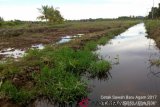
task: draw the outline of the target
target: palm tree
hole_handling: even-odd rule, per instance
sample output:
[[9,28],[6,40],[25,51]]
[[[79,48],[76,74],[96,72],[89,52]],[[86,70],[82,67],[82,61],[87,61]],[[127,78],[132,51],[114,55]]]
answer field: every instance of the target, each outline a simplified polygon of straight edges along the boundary
[[41,20],[46,20],[47,22],[48,18],[48,12],[49,8],[47,4],[46,6],[42,6],[42,8],[38,8],[39,12],[43,15],[41,15],[38,17],[37,18]]
[[54,8],[52,7],[54,6],[49,7],[48,5],[44,6],[41,6],[43,7],[39,9],[38,7],[38,9],[42,15],[41,15],[38,17],[37,18],[41,20],[46,20],[46,23],[48,21],[52,23],[62,23],[64,20],[65,19],[61,16],[60,11]]

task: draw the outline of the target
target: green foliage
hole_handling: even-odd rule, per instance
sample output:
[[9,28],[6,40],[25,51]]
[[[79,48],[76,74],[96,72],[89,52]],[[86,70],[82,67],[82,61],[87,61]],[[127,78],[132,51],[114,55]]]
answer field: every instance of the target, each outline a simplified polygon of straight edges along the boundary
[[160,66],[160,59],[155,59],[157,60],[151,60],[150,63],[153,67],[155,65],[156,66]]
[[159,2],[159,7],[152,7],[151,11],[149,13],[148,18],[150,19],[154,18],[155,19],[160,18],[160,4]]
[[86,50],[96,50],[97,48],[97,43],[94,41],[91,41],[87,42],[84,48]]
[[102,60],[98,61],[95,62],[94,60],[91,64],[89,70],[90,71],[92,75],[97,76],[95,75],[106,73],[111,67],[110,63],[106,61]]
[[[82,81],[80,75],[86,72],[90,73],[91,75],[95,75],[101,72],[106,72],[110,68],[107,62],[105,61],[98,61],[97,56],[90,51],[92,50],[80,50],[74,51],[73,49],[66,47],[52,48],[54,47],[47,47],[43,50],[29,50],[28,54],[21,60],[21,64],[18,65],[14,64],[15,68],[14,69],[16,70],[10,71],[9,68],[11,67],[12,70],[12,66],[11,66],[6,69],[5,70],[5,75],[19,74],[17,70],[25,72],[24,69],[25,68],[37,66],[41,69],[40,70],[38,74],[32,70],[32,77],[36,83],[34,87],[32,87],[32,91],[28,91],[23,89],[19,87],[15,87],[12,83],[7,81],[3,83],[1,92],[5,93],[5,95],[12,99],[14,101],[20,103],[26,103],[26,101],[29,101],[37,96],[41,95],[43,96],[47,96],[47,98],[52,99],[59,102],[64,102],[69,103],[73,102],[82,97],[86,96],[88,92],[86,82]],[[0,68],[4,70],[4,69],[5,68],[1,67]],[[28,75],[30,74],[25,74]]]
[[40,9],[38,9],[42,15],[36,18],[43,20],[49,21],[51,23],[62,23],[64,20],[60,13],[60,11],[55,8],[52,7],[54,6],[50,6],[46,5],[47,6],[42,6],[42,8]]
[[[160,20],[147,20],[146,19],[145,24],[147,30],[148,36],[149,37],[155,40],[157,47],[160,48],[160,35],[159,37],[160,31]],[[150,62],[151,66],[157,65],[155,66],[160,66],[160,59],[158,58],[154,60],[151,59]]]
[[1,16],[0,18],[0,22],[4,22],[4,20]]
[[37,84],[37,88],[40,89],[39,93],[43,93],[43,95],[48,97],[48,98],[56,100],[58,102],[71,102],[76,100],[78,98],[87,95],[86,88],[86,84],[81,81],[79,77],[77,77],[71,73],[69,72],[64,71],[63,66],[62,64],[62,68],[59,68],[51,69],[47,67],[43,68],[40,75],[36,77],[38,82]]
[[156,29],[160,27],[160,21],[158,20],[149,20],[145,21],[145,26],[148,32]]
[[14,102],[24,104],[27,102],[31,101],[35,96],[33,91],[28,91],[24,89],[19,89],[14,86],[10,81],[5,81],[0,88],[0,91],[2,95],[4,94],[13,100]]
[[106,37],[103,37],[98,40],[98,44],[100,45],[104,45],[108,42],[109,38],[105,36]]
[[1,16],[0,18],[0,27],[3,25],[4,21],[4,20]]

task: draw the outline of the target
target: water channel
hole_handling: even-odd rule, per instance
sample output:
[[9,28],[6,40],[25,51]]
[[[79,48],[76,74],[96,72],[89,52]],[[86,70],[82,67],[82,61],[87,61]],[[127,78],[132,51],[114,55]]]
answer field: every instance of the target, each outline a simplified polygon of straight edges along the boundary
[[[125,96],[123,97],[130,96],[134,97],[139,96],[146,96],[148,99],[149,95],[155,97],[147,100],[151,101],[150,100],[160,101],[160,67],[155,66],[150,63],[153,60],[160,58],[160,51],[156,46],[154,40],[147,38],[147,35],[144,23],[140,23],[140,24],[134,26],[129,29],[123,33],[117,36],[113,39],[109,41],[110,42],[103,46],[99,46],[99,49],[96,51],[102,59],[109,60],[112,64],[112,68],[109,72],[107,78],[103,78],[103,76],[99,78],[91,79],[89,80],[89,84],[92,88],[93,87],[91,92],[89,96],[90,102],[90,106],[93,107],[97,107],[97,105],[91,103],[98,101],[108,101],[106,97],[113,97],[109,100],[112,101],[115,97]],[[124,97],[123,100],[127,100]]]

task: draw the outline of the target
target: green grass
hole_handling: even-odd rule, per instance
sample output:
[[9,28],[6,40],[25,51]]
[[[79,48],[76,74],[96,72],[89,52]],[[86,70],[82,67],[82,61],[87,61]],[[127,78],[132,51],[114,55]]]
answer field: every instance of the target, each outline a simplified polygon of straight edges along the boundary
[[160,21],[158,20],[146,20],[145,23],[146,28],[148,31],[148,32],[157,28],[158,27],[160,27]]
[[[32,91],[29,91],[29,89],[12,84],[12,82],[5,81],[2,86],[1,88],[1,92],[5,93],[5,95],[12,99],[14,101],[18,103],[22,103],[22,104],[26,103],[32,99],[35,99],[35,96],[44,96],[55,101],[60,102],[70,103],[75,101],[82,97],[87,96],[88,91],[87,90],[87,86],[86,82],[82,81],[80,75],[84,74],[84,73],[88,72],[92,75],[95,75],[99,73],[106,72],[108,71],[110,67],[107,61],[99,61],[97,57],[98,56],[94,54],[89,50],[79,50],[75,51],[72,49],[67,47],[57,48],[48,47],[43,50],[30,50],[27,55],[23,58],[22,58],[20,62],[15,62],[14,65],[14,71],[10,71],[9,67],[4,66],[5,68],[1,65],[1,69],[3,73],[5,70],[4,76],[7,77],[13,77],[17,74],[22,75],[27,75],[35,81],[35,84],[33,88],[32,86]],[[28,69],[35,66],[39,68],[39,72],[34,69],[29,70]],[[27,71],[23,68],[28,68]],[[27,86],[24,82],[24,86],[27,87]],[[20,72],[17,71],[22,71]],[[30,72],[28,73],[25,72]],[[27,79],[26,82],[27,84]]]
[[[154,39],[158,48],[160,49],[160,35],[159,37],[160,33],[160,20],[146,20],[145,22],[146,30],[147,28],[148,37]],[[155,65],[158,66],[160,65],[160,60],[159,62],[160,59],[159,58],[153,61],[151,61],[151,65]]]
[[93,62],[90,64],[89,73],[90,71],[93,76],[94,76],[106,73],[111,67],[111,64],[108,62],[103,60],[99,60],[101,61]]
[[24,89],[19,89],[9,81],[5,81],[0,88],[0,91],[1,95],[6,96],[9,98],[10,98],[16,103],[25,104],[23,103],[30,102],[34,97],[35,99],[35,93],[34,95],[35,91],[34,93],[32,89],[32,91],[27,91]]
[[152,66],[154,65],[159,67],[160,65],[160,59],[155,59],[157,60],[151,60],[150,62]]
[[[28,54],[18,61],[9,61],[4,64],[0,64],[0,76],[6,78],[0,88],[0,97],[4,96],[16,102],[16,103],[25,104],[29,102],[33,99],[40,97],[44,97],[60,103],[70,103],[82,98],[83,97],[87,96],[88,92],[87,83],[86,81],[82,81],[81,75],[88,73],[92,76],[96,76],[101,75],[107,72],[111,67],[110,63],[107,61],[98,59],[98,55],[92,52],[97,49],[97,45],[104,45],[110,38],[125,30],[121,28],[116,28],[109,31],[105,36],[97,40],[93,40],[86,42],[82,49],[75,50],[66,46],[48,46],[42,50],[32,49],[28,51]],[[19,75],[17,78],[24,81],[22,86],[18,86],[13,82],[15,75]],[[72,26],[82,27],[86,28],[85,25],[76,25],[76,24]],[[116,27],[116,22],[111,21],[112,25]],[[33,85],[29,86],[27,83],[32,81]],[[106,25],[99,22],[95,24],[100,24],[104,27]],[[87,26],[94,24],[96,23],[88,23]],[[126,27],[127,26],[132,23],[127,23]],[[117,25],[121,26],[122,22]],[[132,24],[133,26],[133,21]]]

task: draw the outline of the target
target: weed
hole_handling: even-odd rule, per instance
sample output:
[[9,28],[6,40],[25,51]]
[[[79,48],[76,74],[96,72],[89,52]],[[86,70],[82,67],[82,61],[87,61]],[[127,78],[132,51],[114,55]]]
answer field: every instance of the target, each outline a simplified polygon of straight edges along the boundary
[[151,60],[150,63],[153,67],[153,65],[160,66],[160,60],[158,59],[156,60]]
[[99,74],[102,74],[107,72],[111,67],[110,63],[106,61],[102,60],[96,62],[94,61],[90,64],[89,71],[89,73],[90,71],[92,75],[95,76]]
[[0,91],[2,95],[4,94],[13,100],[14,102],[23,104],[27,102],[26,101],[28,102],[35,97],[34,93],[31,91],[27,91],[24,89],[19,89],[14,86],[10,81],[5,81],[0,88]]

